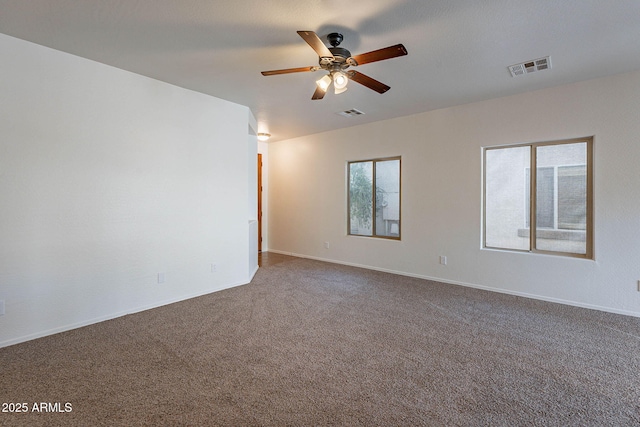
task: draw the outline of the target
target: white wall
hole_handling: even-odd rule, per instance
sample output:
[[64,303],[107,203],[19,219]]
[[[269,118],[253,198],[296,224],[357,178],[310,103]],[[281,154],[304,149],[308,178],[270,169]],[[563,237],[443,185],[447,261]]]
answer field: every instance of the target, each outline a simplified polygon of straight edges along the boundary
[[[6,314],[0,318],[0,347],[13,343],[247,282],[249,278],[249,219],[249,204],[252,197],[247,158],[256,156],[255,142],[248,141],[248,108],[0,34],[0,60],[3,69],[0,84],[0,299],[6,302]],[[157,273],[165,273],[165,283],[158,284]]]
[[[269,146],[269,182],[272,189],[269,202],[269,250],[378,269],[611,311],[640,316],[640,293],[637,288],[640,277],[640,127],[640,71],[591,81],[471,104],[274,143]],[[563,139],[595,135],[595,261],[563,257],[481,249],[481,152],[483,146]],[[402,242],[346,236],[346,161],[402,155]],[[448,265],[439,265],[439,255],[448,256]],[[330,242],[330,249],[323,248],[324,241]]]

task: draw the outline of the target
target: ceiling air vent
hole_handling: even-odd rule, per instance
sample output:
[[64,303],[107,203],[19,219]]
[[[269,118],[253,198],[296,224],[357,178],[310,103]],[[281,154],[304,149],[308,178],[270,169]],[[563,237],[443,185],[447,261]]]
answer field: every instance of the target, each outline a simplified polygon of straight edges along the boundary
[[355,109],[352,109],[336,113],[336,114],[340,115],[344,117],[352,117],[365,114],[365,113],[361,111],[354,108]]
[[512,76],[515,77],[520,75],[529,74],[538,71],[549,69],[551,68],[551,61],[549,56],[541,58],[509,66],[508,68]]

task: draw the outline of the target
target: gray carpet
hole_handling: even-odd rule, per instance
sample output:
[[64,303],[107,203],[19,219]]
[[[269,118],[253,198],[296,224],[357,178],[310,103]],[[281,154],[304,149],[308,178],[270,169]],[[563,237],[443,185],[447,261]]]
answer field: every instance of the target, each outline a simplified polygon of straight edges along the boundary
[[[94,426],[179,425],[272,426],[334,425],[363,426],[533,426],[640,426],[640,319],[309,260],[293,258],[259,270],[251,284],[6,348],[0,350],[0,402],[28,402],[29,413],[0,413],[0,425]],[[71,403],[72,412],[32,412],[33,402]]]

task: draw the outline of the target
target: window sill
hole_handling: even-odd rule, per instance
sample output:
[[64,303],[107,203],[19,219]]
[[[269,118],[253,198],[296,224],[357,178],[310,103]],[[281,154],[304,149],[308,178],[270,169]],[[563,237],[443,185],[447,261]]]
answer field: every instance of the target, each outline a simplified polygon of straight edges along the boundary
[[[536,237],[542,239],[556,240],[577,241],[583,242],[586,241],[586,232],[582,230],[569,230],[547,229],[538,229],[536,232]],[[518,236],[528,238],[530,234],[530,229],[518,229]]]

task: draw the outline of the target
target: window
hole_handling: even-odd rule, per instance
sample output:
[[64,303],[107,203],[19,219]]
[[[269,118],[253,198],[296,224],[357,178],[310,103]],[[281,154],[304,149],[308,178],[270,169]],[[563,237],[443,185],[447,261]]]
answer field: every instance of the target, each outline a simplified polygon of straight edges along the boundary
[[348,162],[348,234],[353,235],[400,239],[400,157]]
[[483,247],[549,253],[588,258],[593,258],[592,191],[592,138],[569,140],[486,148],[484,152],[484,220]]

